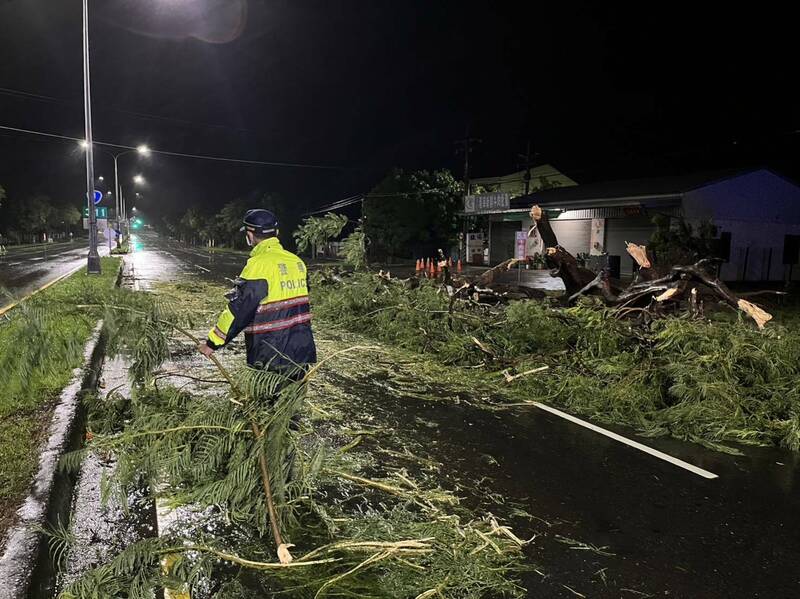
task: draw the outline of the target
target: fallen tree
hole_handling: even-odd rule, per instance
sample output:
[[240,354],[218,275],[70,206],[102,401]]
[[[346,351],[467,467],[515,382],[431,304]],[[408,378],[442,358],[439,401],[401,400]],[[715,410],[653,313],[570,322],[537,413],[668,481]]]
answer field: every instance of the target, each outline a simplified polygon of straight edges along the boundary
[[[627,314],[635,314],[652,318],[667,312],[686,311],[698,316],[702,315],[704,302],[716,301],[741,311],[754,320],[761,330],[773,316],[757,305],[734,294],[716,274],[715,259],[702,257],[693,264],[658,265],[646,247],[628,242],[627,251],[638,267],[632,281],[627,285],[611,277],[607,267],[596,273],[580,265],[577,258],[560,245],[546,214],[539,206],[533,206],[530,214],[534,224],[528,235],[538,234],[544,243],[544,254],[551,276],[560,278],[565,286],[567,304],[571,304],[582,296],[593,295],[601,297],[605,304],[617,308]],[[496,282],[500,274],[519,264],[532,262],[532,258],[508,260],[488,270],[472,281],[463,283],[451,293],[456,299],[470,297],[478,301],[503,299],[503,295],[497,293]]]
[[[730,441],[781,446],[800,451],[800,390],[796,383],[800,365],[800,319],[790,307],[775,308],[776,318],[764,331],[756,328],[743,310],[712,310],[709,303],[702,318],[689,317],[702,309],[697,283],[694,292],[677,288],[667,294],[685,293],[685,309],[668,299],[656,300],[665,291],[652,291],[637,306],[621,304],[606,306],[601,297],[567,306],[565,299],[548,298],[540,301],[513,301],[497,281],[485,289],[455,276],[450,288],[440,280],[387,278],[365,273],[335,276],[315,271],[312,284],[312,307],[320,329],[329,328],[382,341],[393,352],[410,352],[426,362],[415,379],[415,386],[426,382],[434,388],[445,383],[476,395],[494,406],[539,401],[603,422],[631,426],[649,436],[669,435],[702,443],[717,449],[733,451],[720,445]],[[643,308],[649,308],[656,317],[648,318]]]

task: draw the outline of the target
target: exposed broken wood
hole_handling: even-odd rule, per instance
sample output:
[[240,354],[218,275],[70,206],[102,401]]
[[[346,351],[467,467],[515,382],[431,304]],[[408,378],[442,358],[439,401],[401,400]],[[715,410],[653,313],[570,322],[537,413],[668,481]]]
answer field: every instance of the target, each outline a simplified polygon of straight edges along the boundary
[[650,269],[653,266],[648,256],[646,246],[634,244],[635,243],[626,242],[626,251],[636,262],[640,268]]
[[495,279],[501,274],[509,270],[518,264],[527,262],[526,259],[519,260],[521,259],[511,258],[489,269],[480,275],[474,282],[474,286],[487,287],[495,283]]
[[553,231],[546,213],[538,205],[534,205],[531,209],[530,214],[532,220],[535,224],[538,232],[546,247],[556,247],[558,244],[557,237]]
[[674,297],[675,295],[680,293],[680,290],[676,287],[672,287],[663,292],[659,295],[654,298],[656,302],[663,302],[668,300]]
[[627,251],[640,267],[637,280],[623,289],[616,285],[605,270],[596,274],[580,266],[574,256],[560,246],[544,211],[535,205],[531,210],[531,216],[537,224],[537,229],[548,245],[546,252],[546,260],[553,268],[551,275],[560,277],[564,281],[569,303],[581,296],[589,294],[600,295],[608,305],[645,307],[644,312],[649,313],[651,308],[668,301],[679,302],[690,289],[690,311],[696,315],[702,314],[702,303],[699,298],[698,284],[728,304],[744,312],[754,320],[760,329],[773,317],[757,305],[737,297],[717,276],[710,274],[708,268],[717,262],[706,258],[692,265],[672,265],[667,272],[659,271],[648,253],[646,246],[628,243]]
[[749,315],[756,323],[759,329],[763,329],[767,322],[774,317],[756,305],[743,299],[739,299],[737,305],[740,309]]
[[496,359],[496,354],[485,344],[473,336],[471,339],[480,350],[492,359]]
[[504,376],[506,383],[510,383],[520,378],[533,374],[544,371],[549,369],[549,366],[545,365],[546,366],[539,367],[532,369],[526,371],[515,375],[511,375],[508,369],[502,371],[502,375]]
[[[571,303],[586,295],[600,296],[606,305],[616,307],[616,317],[635,313],[646,321],[680,310],[688,310],[693,316],[700,317],[703,313],[703,298],[714,297],[751,317],[760,329],[773,317],[762,308],[744,299],[749,294],[735,295],[718,277],[717,260],[704,259],[690,265],[658,265],[644,244],[627,243],[627,251],[639,267],[633,282],[625,285],[610,276],[608,268],[596,273],[581,265],[573,255],[560,245],[544,210],[538,206],[532,206],[530,214],[534,224],[529,234],[539,234],[545,245],[544,258],[551,271],[551,276],[561,278],[566,290],[566,303]],[[447,281],[444,287],[450,297],[449,315],[457,301],[468,301],[484,304],[496,304],[528,297],[542,297],[541,291],[537,296],[525,288],[499,284],[499,276],[519,264],[530,264],[533,258],[520,259],[512,258],[487,270],[474,280],[463,282],[459,276],[457,284],[451,279],[445,263],[443,269]],[[495,358],[494,353],[484,352]],[[761,292],[781,294],[783,292]]]

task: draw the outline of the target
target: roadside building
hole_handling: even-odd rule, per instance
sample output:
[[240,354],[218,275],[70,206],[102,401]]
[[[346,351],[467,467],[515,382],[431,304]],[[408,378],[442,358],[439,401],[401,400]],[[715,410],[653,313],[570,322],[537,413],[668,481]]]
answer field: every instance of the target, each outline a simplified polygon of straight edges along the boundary
[[490,228],[489,262],[495,264],[514,255],[514,237],[517,230],[527,230],[531,223],[528,212],[535,203],[546,209],[560,244],[573,254],[608,255],[610,263],[618,262],[622,277],[632,275],[634,264],[625,251],[626,241],[646,245],[655,229],[652,218],[659,213],[676,219],[681,216],[694,225],[708,219],[717,227],[722,257],[726,259],[719,274],[727,281],[756,281],[800,279],[799,257],[800,243],[800,186],[767,168],[753,170],[703,173],[681,176],[606,182],[553,188],[510,199],[508,208],[488,215],[492,222],[512,223]]
[[494,259],[500,256],[512,257],[514,252],[516,233],[521,230],[521,224],[527,217],[524,211],[510,210],[512,200],[525,195],[527,189],[529,193],[552,189],[576,186],[576,182],[551,165],[547,164],[497,177],[488,177],[471,179],[471,187],[476,192],[465,199],[465,214],[468,220],[467,228],[466,251],[467,261],[473,264],[486,264],[499,261],[506,258]]

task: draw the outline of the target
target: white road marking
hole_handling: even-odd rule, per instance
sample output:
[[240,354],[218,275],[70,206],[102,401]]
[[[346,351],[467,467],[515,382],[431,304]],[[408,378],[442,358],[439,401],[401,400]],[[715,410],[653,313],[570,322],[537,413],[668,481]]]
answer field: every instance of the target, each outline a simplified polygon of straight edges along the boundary
[[195,264],[194,266],[206,272],[210,272],[210,269],[206,268],[202,266],[198,265]]
[[0,315],[4,314],[22,302],[39,292],[51,286],[76,272],[86,265],[80,264],[65,273],[51,280],[45,284],[31,292],[27,295],[12,303],[5,306],[0,307]]
[[693,465],[689,463],[637,442],[583,420],[572,415],[538,402],[530,402],[533,406],[548,412],[593,431],[648,454],[682,468],[707,479],[717,479],[718,475]]
[[43,260],[46,258],[42,257],[34,257],[36,258],[31,258],[30,261],[36,261]]
[[18,262],[13,262],[7,263],[7,266],[14,266],[24,263],[20,261],[16,261]]

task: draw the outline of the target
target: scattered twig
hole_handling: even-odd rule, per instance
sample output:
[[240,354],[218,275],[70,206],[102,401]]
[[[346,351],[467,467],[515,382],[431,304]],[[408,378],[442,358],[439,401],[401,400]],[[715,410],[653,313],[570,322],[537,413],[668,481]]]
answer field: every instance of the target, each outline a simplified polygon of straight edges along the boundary
[[549,369],[548,365],[543,366],[528,370],[524,372],[515,375],[511,375],[508,369],[502,371],[502,375],[504,376],[506,383],[510,383],[517,379],[536,373],[544,371]]

